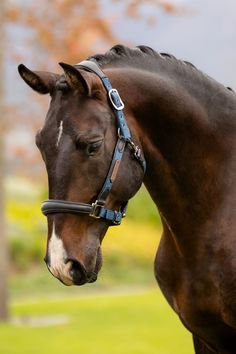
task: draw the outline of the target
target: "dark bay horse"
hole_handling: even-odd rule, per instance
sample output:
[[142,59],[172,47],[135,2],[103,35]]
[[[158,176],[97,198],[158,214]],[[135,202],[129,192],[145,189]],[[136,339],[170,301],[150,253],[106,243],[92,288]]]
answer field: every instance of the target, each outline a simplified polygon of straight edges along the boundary
[[180,61],[168,54],[160,54],[144,45],[133,49],[118,45],[102,55],[96,55],[77,65],[61,64],[64,71],[63,75],[45,72],[31,71],[22,65],[18,66],[20,74],[31,88],[42,94],[51,94],[51,101],[44,126],[36,135],[36,143],[40,150],[47,169],[49,185],[49,200],[43,204],[43,211],[48,217],[48,242],[45,260],[51,273],[66,285],[94,282],[102,265],[101,244],[108,227],[113,224],[119,224],[125,212],[127,201],[136,193],[143,181],[157,206],[162,219],[163,233],[155,261],[155,276],[164,295],[185,326],[192,332],[196,354],[207,353],[236,354],[236,97],[235,93],[204,74],[187,62]]

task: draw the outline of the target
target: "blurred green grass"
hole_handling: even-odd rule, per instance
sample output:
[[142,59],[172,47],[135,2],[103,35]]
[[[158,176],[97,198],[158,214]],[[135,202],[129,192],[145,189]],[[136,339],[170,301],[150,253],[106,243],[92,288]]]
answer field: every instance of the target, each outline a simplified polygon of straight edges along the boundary
[[[0,353],[9,354],[43,354],[47,353],[68,354],[80,353],[93,354],[171,354],[175,353],[186,354],[193,354],[191,335],[180,325],[177,317],[168,306],[159,291],[155,290],[133,294],[105,295],[86,297],[59,299],[26,303],[15,303],[12,307],[12,314],[25,320],[25,325],[19,326],[12,324],[0,325]],[[66,315],[70,322],[59,325],[52,325],[43,327],[35,325],[27,326],[27,319],[31,317],[42,318],[46,316]]]

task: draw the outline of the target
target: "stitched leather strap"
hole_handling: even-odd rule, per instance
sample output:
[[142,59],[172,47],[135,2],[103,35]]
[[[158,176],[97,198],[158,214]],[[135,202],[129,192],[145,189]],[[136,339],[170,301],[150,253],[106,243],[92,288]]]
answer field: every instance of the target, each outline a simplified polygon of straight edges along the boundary
[[122,219],[125,215],[127,204],[124,205],[119,211],[115,211],[107,209],[100,205],[96,203],[90,204],[75,202],[60,200],[47,200],[42,203],[41,210],[44,215],[47,216],[51,214],[60,213],[83,214],[87,214],[95,218],[99,219],[101,218],[108,221],[114,225],[119,225]]
[[69,213],[67,212],[74,213],[85,213],[89,214],[91,211],[92,207],[90,204],[80,203],[70,201],[58,200],[51,199],[43,202],[41,209],[41,210],[44,215],[52,214],[60,212],[61,213]]
[[82,67],[88,70],[97,74],[101,79],[107,76],[105,74],[95,62],[89,60],[85,60],[81,62],[76,64],[75,66],[78,67],[76,66]]

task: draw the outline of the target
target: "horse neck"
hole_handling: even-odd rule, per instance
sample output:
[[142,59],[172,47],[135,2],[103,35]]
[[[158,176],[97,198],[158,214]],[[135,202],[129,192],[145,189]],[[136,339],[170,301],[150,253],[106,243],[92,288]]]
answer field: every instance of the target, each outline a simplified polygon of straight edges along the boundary
[[[235,125],[230,114],[223,119],[222,105],[217,105],[218,101],[214,102],[213,106],[207,107],[207,98],[209,97],[208,86],[205,84],[205,90],[201,87],[201,92],[193,85],[192,91],[162,75],[132,70],[126,70],[125,74],[120,72],[118,77],[113,71],[113,79],[117,83],[117,87],[125,100],[127,108],[127,116],[133,134],[139,137],[147,163],[147,170],[144,182],[151,196],[158,207],[164,223],[168,225],[169,229],[176,234],[181,234],[183,239],[189,239],[189,233],[193,234],[205,228],[209,221],[215,219],[219,210],[219,206],[224,204],[225,197],[233,187],[232,165],[233,167],[232,148],[235,156],[235,143],[232,147],[232,130],[235,138]],[[236,109],[236,99],[229,102]],[[226,100],[230,100],[226,90]],[[227,134],[222,134],[222,131],[227,131]],[[233,173],[235,177],[235,166]]]

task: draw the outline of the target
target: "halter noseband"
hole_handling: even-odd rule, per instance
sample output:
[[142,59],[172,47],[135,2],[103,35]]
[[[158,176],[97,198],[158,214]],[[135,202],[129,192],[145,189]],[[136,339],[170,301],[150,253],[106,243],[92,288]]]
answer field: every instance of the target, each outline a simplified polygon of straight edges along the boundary
[[141,149],[132,140],[130,131],[123,112],[124,105],[117,90],[112,87],[108,78],[95,62],[85,60],[75,65],[96,74],[101,80],[106,90],[114,111],[116,117],[118,129],[118,137],[109,169],[105,181],[96,201],[91,204],[61,200],[50,199],[43,202],[41,209],[44,215],[59,213],[87,214],[94,218],[107,220],[113,225],[119,225],[125,214],[128,202],[124,203],[120,208],[119,211],[106,209],[105,205],[108,195],[112,188],[113,183],[116,177],[123,155],[126,145],[130,148],[134,156],[141,165],[144,171],[146,170],[146,163],[142,155]]

